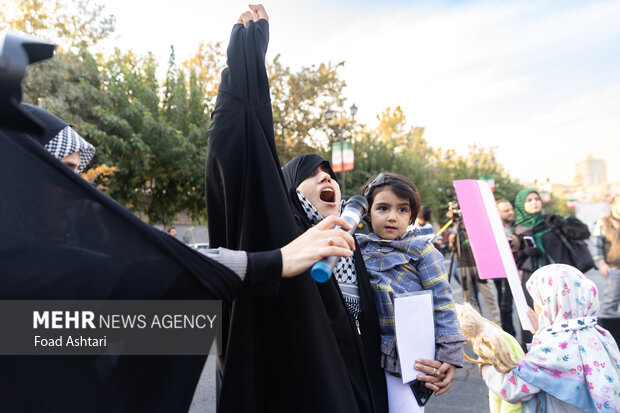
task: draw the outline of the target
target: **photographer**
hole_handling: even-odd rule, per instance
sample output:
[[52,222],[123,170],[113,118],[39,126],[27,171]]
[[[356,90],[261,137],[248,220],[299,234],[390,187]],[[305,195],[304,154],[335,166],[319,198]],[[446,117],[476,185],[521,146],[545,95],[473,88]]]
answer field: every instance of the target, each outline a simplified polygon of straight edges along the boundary
[[480,292],[484,300],[492,321],[499,325],[501,324],[500,312],[497,300],[497,294],[494,284],[479,278],[475,260],[460,210],[456,202],[449,203],[449,215],[451,212],[454,223],[453,232],[449,238],[450,250],[456,252],[457,266],[457,274],[461,284],[463,292],[463,301],[469,303],[481,312],[481,309],[476,298],[476,291]]

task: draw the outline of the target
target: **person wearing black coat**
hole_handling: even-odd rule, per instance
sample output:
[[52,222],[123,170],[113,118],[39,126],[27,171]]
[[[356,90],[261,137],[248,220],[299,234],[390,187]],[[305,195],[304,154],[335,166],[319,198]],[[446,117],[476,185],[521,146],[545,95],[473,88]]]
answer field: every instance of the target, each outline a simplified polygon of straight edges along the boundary
[[519,239],[520,248],[515,257],[519,269],[531,273],[545,265],[553,263],[559,263],[577,266],[578,264],[570,249],[566,244],[565,239],[578,240],[584,240],[589,238],[590,234],[588,226],[575,217],[564,218],[556,214],[542,214],[542,203],[537,192],[528,188],[520,192],[515,201],[516,217],[515,226],[515,232]]
[[[385,383],[380,364],[380,334],[375,302],[368,274],[357,241],[354,256],[349,259],[341,259],[336,266],[332,277],[325,284],[317,284],[324,303],[329,303],[328,314],[331,320],[332,330],[339,344],[341,355],[345,360],[351,381],[358,393],[356,397],[363,398],[366,403],[374,401],[378,408],[383,402],[383,389]],[[333,171],[328,161],[315,154],[304,154],[296,157],[283,167],[283,171],[290,202],[293,208],[294,217],[300,230],[304,231],[321,221],[325,217],[338,214],[341,202],[340,190]],[[355,325],[353,340],[349,337],[352,325]],[[364,376],[368,376],[368,381],[364,380]],[[359,363],[358,356],[363,362]]]
[[[379,356],[379,330],[375,307],[363,263],[357,253],[355,264],[360,279],[361,311],[356,323],[335,280],[319,285],[306,273],[291,279],[280,280],[258,291],[243,291],[228,310],[230,321],[228,330],[224,332],[222,354],[217,365],[222,378],[218,408],[219,412],[358,412],[362,413],[387,412],[387,393]],[[251,6],[253,13],[245,13],[233,28],[227,53],[228,67],[223,71],[209,136],[206,178],[210,241],[215,246],[255,251],[277,248],[287,243],[308,228],[304,215],[291,197],[291,187],[306,179],[325,160],[311,155],[303,156],[282,171],[276,151],[268,80],[265,64],[269,25],[263,6]],[[329,204],[337,211],[336,198],[331,198]],[[295,176],[289,182],[284,176]]]
[[[578,263],[591,258],[588,251],[575,251],[568,242],[589,239],[590,233],[586,225],[574,217],[564,218],[555,214],[542,214],[542,202],[537,191],[530,189],[524,189],[517,194],[514,205],[516,213],[515,230],[520,246],[519,250],[514,254],[516,263],[520,271],[522,286],[524,290],[527,304],[532,307],[533,303],[529,294],[524,288],[532,273],[541,267],[553,263],[566,264],[578,267]],[[532,340],[532,336],[530,332],[522,331],[522,345]],[[576,256],[578,253],[584,253],[587,257]],[[584,268],[578,268],[584,272]]]

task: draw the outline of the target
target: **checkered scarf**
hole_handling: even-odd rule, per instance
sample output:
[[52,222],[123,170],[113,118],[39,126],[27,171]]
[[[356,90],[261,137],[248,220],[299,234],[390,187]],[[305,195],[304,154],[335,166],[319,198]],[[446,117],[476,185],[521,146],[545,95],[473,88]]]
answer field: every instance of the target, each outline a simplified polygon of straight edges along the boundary
[[80,152],[80,164],[78,168],[78,172],[82,172],[93,157],[95,153],[95,148],[85,140],[70,126],[66,126],[52,139],[44,146],[49,153],[58,159],[61,159],[76,152]]
[[[361,312],[361,308],[359,290],[353,256],[345,258],[340,258],[337,262],[333,272],[340,288],[347,308],[356,320]],[[298,189],[297,195],[303,210],[310,222],[314,225],[321,221],[323,218],[319,211],[315,207]],[[344,204],[343,201],[340,206],[341,211]]]

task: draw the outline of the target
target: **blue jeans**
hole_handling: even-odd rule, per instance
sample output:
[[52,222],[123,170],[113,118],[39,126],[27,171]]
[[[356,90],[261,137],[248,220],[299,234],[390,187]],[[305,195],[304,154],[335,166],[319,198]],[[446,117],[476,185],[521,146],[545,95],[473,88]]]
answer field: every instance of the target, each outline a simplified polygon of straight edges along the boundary
[[600,315],[616,315],[618,311],[618,307],[620,303],[620,269],[612,268],[611,271],[606,280],[606,289],[603,293],[604,297],[601,306]]

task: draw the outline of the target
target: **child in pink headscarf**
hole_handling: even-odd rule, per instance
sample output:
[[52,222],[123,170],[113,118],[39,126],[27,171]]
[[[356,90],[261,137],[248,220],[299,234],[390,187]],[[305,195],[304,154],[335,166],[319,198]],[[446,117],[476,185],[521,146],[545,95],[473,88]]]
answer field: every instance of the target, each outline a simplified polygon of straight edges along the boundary
[[506,373],[500,373],[491,366],[483,366],[482,375],[488,387],[504,399],[512,403],[521,401],[525,412],[569,413],[574,412],[620,412],[620,350],[609,332],[597,325],[597,314],[599,307],[598,293],[594,283],[575,268],[564,264],[553,264],[541,268],[534,272],[527,283],[527,289],[532,297],[539,324],[529,351],[516,367]]

